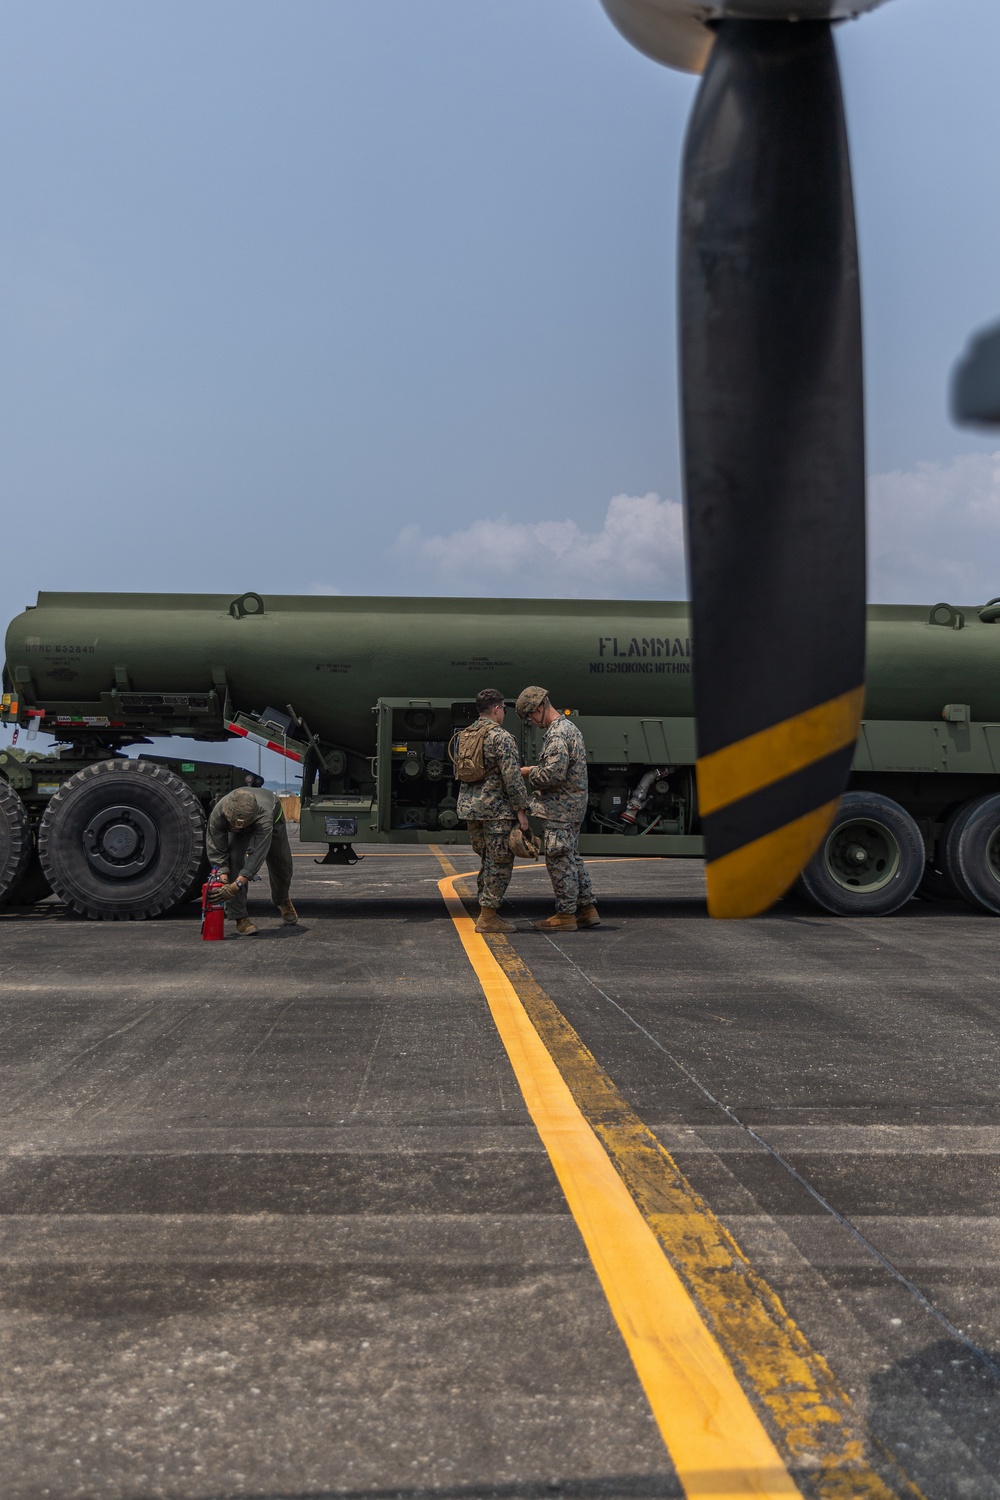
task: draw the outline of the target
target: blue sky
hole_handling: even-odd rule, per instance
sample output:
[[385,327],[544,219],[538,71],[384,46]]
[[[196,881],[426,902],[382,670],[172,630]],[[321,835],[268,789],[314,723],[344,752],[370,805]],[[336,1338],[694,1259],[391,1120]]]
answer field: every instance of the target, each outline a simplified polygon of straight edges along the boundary
[[[677,163],[696,80],[661,68],[629,49],[593,0],[34,0],[0,0],[0,402],[5,415],[0,474],[6,521],[0,611],[7,620],[42,588],[646,595],[681,593],[674,320]],[[974,600],[1000,591],[1000,440],[955,429],[947,416],[948,373],[972,330],[1000,315],[1000,7],[995,0],[894,0],[839,33],[855,168],[866,305],[873,598]]]

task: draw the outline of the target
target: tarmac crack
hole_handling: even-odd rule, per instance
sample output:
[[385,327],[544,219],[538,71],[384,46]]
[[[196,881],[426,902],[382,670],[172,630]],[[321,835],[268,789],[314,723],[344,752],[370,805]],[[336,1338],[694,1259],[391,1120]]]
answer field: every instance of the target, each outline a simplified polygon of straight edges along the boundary
[[355,1117],[359,1114],[362,1101],[367,1088],[375,1056],[380,1044],[385,1028],[390,1008],[386,1006],[383,1010],[382,1017],[374,1041],[367,1058],[362,1076],[359,1082],[354,1104],[345,1117],[346,1120]]

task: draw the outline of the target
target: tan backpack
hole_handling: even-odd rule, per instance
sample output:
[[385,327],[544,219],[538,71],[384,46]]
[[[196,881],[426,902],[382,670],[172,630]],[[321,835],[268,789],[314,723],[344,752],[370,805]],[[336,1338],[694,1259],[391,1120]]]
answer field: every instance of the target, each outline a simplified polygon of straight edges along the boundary
[[460,731],[453,739],[452,744],[449,748],[451,753],[456,779],[465,784],[481,783],[486,777],[485,756],[485,739],[490,730],[495,727],[492,721],[480,719],[470,726]]

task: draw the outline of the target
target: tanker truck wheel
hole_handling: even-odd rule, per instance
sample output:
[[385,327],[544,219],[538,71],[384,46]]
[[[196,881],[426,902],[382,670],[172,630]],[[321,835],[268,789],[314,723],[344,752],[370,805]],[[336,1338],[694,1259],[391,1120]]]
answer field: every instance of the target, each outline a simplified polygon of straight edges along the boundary
[[202,856],[192,881],[187,889],[176,904],[180,906],[198,899],[199,903],[202,895],[202,889],[211,871],[211,866],[204,852],[204,845],[203,843]]
[[5,899],[10,906],[30,906],[41,902],[51,895],[51,887],[43,872],[37,851],[33,846],[24,874],[11,889]]
[[79,913],[93,919],[134,920],[155,917],[177,905],[192,887],[204,854],[205,818],[199,801],[179,778],[163,766],[136,760],[116,759],[95,763],[69,778],[50,799],[39,830],[38,849],[43,871],[56,895]]
[[973,909],[1000,916],[1000,795],[990,795],[972,802],[957,811],[946,825],[942,838],[944,871],[960,896]]
[[925,872],[925,849],[920,832],[910,813],[889,798],[874,793],[852,792],[845,794],[826,840],[806,867],[799,880],[799,889],[815,906],[837,916],[883,916],[897,910],[913,897]]
[[0,777],[0,902],[5,901],[24,875],[33,851],[33,841],[28,816],[23,804],[4,778]]

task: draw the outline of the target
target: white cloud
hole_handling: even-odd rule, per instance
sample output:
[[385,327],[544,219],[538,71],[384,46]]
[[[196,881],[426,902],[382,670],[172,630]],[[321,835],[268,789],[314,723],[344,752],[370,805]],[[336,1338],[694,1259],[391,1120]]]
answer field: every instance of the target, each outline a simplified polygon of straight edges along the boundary
[[505,518],[476,520],[467,527],[444,535],[424,536],[418,526],[408,527],[398,535],[393,551],[397,558],[416,563],[453,586],[461,584],[465,593],[477,591],[524,596],[579,597],[681,597],[685,594],[682,509],[679,503],[651,493],[641,496],[618,495],[611,500],[601,530],[585,531],[572,519],[514,523]]
[[[395,559],[417,565],[426,579],[451,592],[563,597],[686,597],[681,504],[650,493],[643,496],[618,495],[612,499],[600,530],[586,531],[573,519],[514,522],[504,517],[477,520],[451,533],[425,536],[416,524],[401,531],[392,549]],[[912,470],[877,474],[869,480],[869,596],[874,602],[933,603],[942,598],[969,605],[1000,595],[1000,452],[961,454],[946,463],[921,463]],[[338,592],[315,584],[311,592]]]
[[871,477],[869,488],[869,594],[874,602],[933,603],[941,599],[971,605],[1000,594],[1000,452],[962,454],[945,463],[923,463],[909,471],[895,471]]

